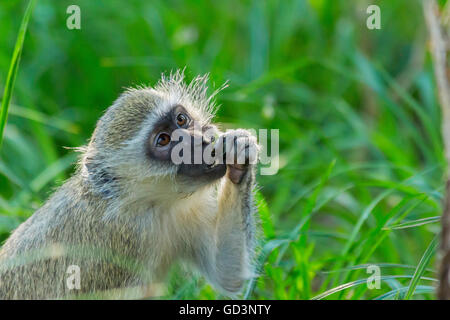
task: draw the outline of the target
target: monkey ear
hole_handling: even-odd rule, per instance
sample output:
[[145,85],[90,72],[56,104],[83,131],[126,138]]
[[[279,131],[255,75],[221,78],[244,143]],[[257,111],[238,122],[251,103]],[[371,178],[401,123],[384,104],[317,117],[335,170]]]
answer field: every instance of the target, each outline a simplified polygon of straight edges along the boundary
[[94,162],[92,157],[86,157],[84,163],[83,163],[87,170],[89,174],[91,174],[95,167]]
[[107,170],[102,164],[103,163],[101,159],[95,159],[91,157],[86,157],[84,162],[87,172],[87,180],[96,193],[102,194],[104,197],[109,198],[113,196],[116,189],[117,179],[114,175]]

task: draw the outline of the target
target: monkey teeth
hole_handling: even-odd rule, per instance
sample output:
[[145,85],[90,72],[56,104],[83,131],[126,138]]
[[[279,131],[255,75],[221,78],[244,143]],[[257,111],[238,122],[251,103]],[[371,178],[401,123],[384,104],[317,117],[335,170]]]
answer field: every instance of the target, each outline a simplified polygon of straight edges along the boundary
[[215,165],[216,167],[216,162],[215,162],[211,164],[207,164],[207,168],[210,169],[214,167]]

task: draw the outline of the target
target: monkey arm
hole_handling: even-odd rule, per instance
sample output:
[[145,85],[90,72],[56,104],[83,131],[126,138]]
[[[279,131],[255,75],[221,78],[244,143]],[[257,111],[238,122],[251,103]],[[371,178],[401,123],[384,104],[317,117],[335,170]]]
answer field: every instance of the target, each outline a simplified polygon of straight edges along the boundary
[[[252,260],[255,246],[256,220],[256,208],[254,202],[255,174],[256,168],[254,162],[246,165],[228,165],[227,174],[222,180],[217,192],[217,212],[213,226],[211,230],[207,230],[210,241],[203,244],[204,250],[198,262],[200,266],[211,282],[228,293],[238,293],[242,288],[244,280],[253,276]],[[249,139],[247,131],[233,132],[237,137],[236,153],[246,152],[246,162],[248,162],[248,146],[254,144],[253,150],[257,153],[256,140]]]
[[249,278],[253,275],[252,264],[253,252],[255,244],[255,232],[256,228],[254,215],[256,211],[254,203],[253,191],[254,185],[254,167],[252,166],[245,175],[239,184],[235,184],[227,177],[223,185],[223,189],[219,201],[219,212],[217,218],[215,234],[216,252],[215,256],[216,280],[222,288],[230,292],[238,292],[242,287],[244,280]]

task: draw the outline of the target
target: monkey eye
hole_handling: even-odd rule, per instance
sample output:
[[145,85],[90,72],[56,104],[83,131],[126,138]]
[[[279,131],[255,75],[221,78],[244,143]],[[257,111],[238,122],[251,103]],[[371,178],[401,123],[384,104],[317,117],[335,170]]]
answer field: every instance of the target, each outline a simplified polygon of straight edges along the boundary
[[171,137],[166,133],[160,133],[157,138],[156,141],[157,146],[165,146],[169,144],[171,140]]
[[176,118],[177,124],[180,128],[181,127],[187,124],[188,120],[187,116],[185,114],[181,113],[179,114],[178,114]]

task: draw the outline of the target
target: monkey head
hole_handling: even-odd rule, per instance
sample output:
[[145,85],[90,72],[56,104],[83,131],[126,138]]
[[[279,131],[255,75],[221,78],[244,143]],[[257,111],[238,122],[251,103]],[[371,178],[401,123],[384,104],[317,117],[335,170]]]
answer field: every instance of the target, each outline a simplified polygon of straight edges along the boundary
[[105,197],[113,197],[118,194],[129,193],[140,194],[164,199],[166,195],[193,193],[200,188],[210,185],[225,175],[227,168],[223,161],[217,161],[214,147],[220,131],[210,122],[214,115],[215,107],[213,100],[215,93],[211,96],[207,96],[207,76],[198,77],[188,84],[183,83],[183,73],[177,72],[161,79],[154,88],[144,87],[129,89],[118,98],[99,120],[89,144],[84,150],[80,165],[81,173],[93,190]]

